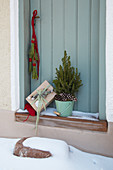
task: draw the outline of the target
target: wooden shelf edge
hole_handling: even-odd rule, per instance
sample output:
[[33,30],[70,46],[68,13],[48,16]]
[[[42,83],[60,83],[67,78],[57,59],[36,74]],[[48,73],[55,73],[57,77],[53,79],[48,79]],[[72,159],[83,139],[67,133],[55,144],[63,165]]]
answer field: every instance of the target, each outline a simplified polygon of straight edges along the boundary
[[[43,115],[45,116],[40,116],[39,125],[52,127],[56,127],[69,129],[73,129],[88,130],[92,131],[107,132],[107,128],[108,126],[107,121],[103,120],[95,121],[91,120],[77,119],[73,118],[59,117],[51,116],[47,116]],[[23,122],[24,124],[24,119],[25,121],[28,116],[28,113],[20,113],[16,112],[15,115],[15,120],[18,122]],[[35,124],[36,120],[36,116],[29,116],[28,120],[25,122],[28,123]]]

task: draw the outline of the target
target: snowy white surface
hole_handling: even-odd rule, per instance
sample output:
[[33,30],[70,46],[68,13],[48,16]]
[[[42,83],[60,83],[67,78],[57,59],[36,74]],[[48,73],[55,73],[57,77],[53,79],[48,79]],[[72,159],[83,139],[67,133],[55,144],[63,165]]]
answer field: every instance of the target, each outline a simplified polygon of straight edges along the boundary
[[[53,157],[62,158],[68,158],[69,154],[68,156],[69,152],[69,147],[66,142],[65,142],[61,140],[55,140],[54,138],[54,140],[46,138],[33,137],[31,138],[26,139],[23,143],[24,146],[27,146],[32,148],[39,149],[43,150],[50,151],[53,156]],[[55,149],[56,147],[57,145],[57,149]]]
[[49,158],[40,159],[36,158],[28,158],[18,157],[13,155],[13,151],[15,144],[19,139],[12,139],[0,138],[0,170],[113,170],[113,158],[110,158],[102,156],[86,153],[79,150],[71,146],[69,146],[63,141],[51,139],[34,137],[26,140],[24,143],[25,146],[29,146],[35,148],[41,149],[48,150],[53,154],[53,156]]
[[[98,121],[99,114],[97,113],[89,113],[77,111],[73,111],[72,114],[73,115],[68,117],[71,118],[84,119],[87,120],[94,120]],[[41,115],[56,116],[58,115],[54,114],[54,110],[55,111],[57,110],[54,108],[47,107],[46,112],[45,110],[41,112]],[[20,109],[16,112],[29,112],[27,110],[23,111],[25,110]]]
[[[98,120],[98,115],[100,114],[96,113],[89,113],[77,111],[73,111],[72,114],[73,115],[68,117],[73,118],[82,119],[93,120]],[[47,111],[42,111],[41,114],[42,115],[57,116],[54,114],[54,110],[55,111],[57,110],[54,108],[49,108],[49,107],[45,110]]]
[[28,112],[27,109],[23,110],[24,109],[18,109],[17,112],[19,113],[21,113],[26,112],[24,113]]

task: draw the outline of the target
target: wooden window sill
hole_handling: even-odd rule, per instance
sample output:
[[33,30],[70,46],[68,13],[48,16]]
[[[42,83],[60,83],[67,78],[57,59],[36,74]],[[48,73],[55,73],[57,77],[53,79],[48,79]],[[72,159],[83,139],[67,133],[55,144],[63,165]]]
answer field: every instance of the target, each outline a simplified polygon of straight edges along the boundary
[[[69,129],[73,129],[88,130],[94,131],[107,132],[107,121],[101,120],[95,121],[91,120],[87,120],[71,118],[62,117],[48,116],[40,116],[39,125],[52,127],[56,127]],[[20,113],[16,112],[15,115],[15,120],[18,122],[23,122],[24,124],[24,120],[27,118],[28,114],[29,113]],[[25,122],[28,123],[35,124],[36,120],[36,116],[29,116],[28,120]]]

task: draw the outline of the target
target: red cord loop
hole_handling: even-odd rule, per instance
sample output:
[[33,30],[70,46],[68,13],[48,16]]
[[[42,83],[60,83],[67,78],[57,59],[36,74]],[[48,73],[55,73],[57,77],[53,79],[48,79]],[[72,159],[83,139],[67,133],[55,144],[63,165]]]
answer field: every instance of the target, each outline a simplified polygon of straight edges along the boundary
[[36,17],[37,13],[37,10],[34,10],[33,12],[33,16]]

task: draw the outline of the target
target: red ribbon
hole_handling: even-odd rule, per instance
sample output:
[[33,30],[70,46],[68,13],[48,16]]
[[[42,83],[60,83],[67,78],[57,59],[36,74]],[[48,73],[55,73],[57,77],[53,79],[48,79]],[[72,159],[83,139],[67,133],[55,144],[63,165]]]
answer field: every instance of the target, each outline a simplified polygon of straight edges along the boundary
[[33,66],[36,66],[36,63],[33,63]]
[[[32,21],[31,26],[32,24],[32,39],[35,39],[33,40],[35,41],[32,40],[31,43],[34,43],[34,55],[35,53],[35,49],[36,51],[36,52],[38,55],[37,68],[37,73],[39,78],[39,70],[40,58],[38,48],[38,44],[36,34],[35,35],[34,21],[37,14],[37,10],[34,10],[33,12]],[[34,61],[35,59],[35,55],[34,56]]]
[[32,58],[29,58],[29,62],[32,62]]
[[31,43],[34,43],[34,40],[31,40]]
[[26,108],[29,113],[27,117],[24,121],[24,122],[28,120],[29,116],[35,116],[35,111],[29,103],[26,103],[25,106],[24,111]]
[[29,113],[27,117],[23,122],[27,121],[30,115]]

